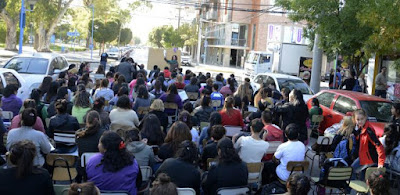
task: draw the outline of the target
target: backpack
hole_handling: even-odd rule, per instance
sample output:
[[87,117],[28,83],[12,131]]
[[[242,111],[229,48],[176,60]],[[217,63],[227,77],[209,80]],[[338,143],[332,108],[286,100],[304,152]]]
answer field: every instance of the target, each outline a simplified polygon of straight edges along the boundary
[[355,84],[352,90],[352,91],[361,92],[362,92],[362,89],[359,83],[358,79],[356,79],[355,82]]
[[335,158],[339,158],[343,159],[348,163],[350,164],[352,160],[353,154],[355,153],[355,149],[354,145],[356,142],[355,138],[356,137],[352,136],[348,139],[344,137],[343,138],[336,147],[334,151],[333,156]]
[[287,192],[286,186],[278,181],[273,181],[273,182],[262,187],[261,195],[280,194],[283,194]]
[[388,156],[389,166],[392,169],[396,171],[400,172],[400,145],[393,149],[394,150],[390,153],[392,154]]
[[340,158],[332,158],[325,160],[325,162],[324,162],[320,172],[320,179],[318,183],[326,185],[329,183],[329,186],[338,188],[342,188],[347,186],[347,185],[346,181],[329,181],[328,178],[329,171],[331,167],[348,167],[348,164],[344,159]]

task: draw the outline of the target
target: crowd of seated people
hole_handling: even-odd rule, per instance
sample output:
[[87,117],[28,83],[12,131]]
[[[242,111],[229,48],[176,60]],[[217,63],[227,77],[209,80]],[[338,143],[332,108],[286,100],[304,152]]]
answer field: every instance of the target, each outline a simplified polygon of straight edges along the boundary
[[[7,128],[3,128],[7,121],[0,120],[0,135],[6,135],[7,142],[1,144],[0,153],[9,153],[10,169],[0,169],[0,194],[10,194],[11,187],[20,194],[27,192],[42,194],[54,194],[51,178],[52,169],[44,163],[48,153],[61,153],[76,156],[79,163],[84,153],[98,153],[88,159],[85,166],[78,163],[72,167],[77,169],[78,174],[70,188],[70,194],[97,194],[101,191],[125,191],[132,195],[138,193],[143,187],[141,166],[149,166],[153,171],[153,181],[149,181],[151,194],[177,194],[177,188],[192,188],[198,194],[216,194],[219,188],[247,186],[249,177],[248,164],[262,162],[261,184],[266,185],[277,180],[288,183],[282,186],[288,194],[306,194],[310,189],[309,177],[287,171],[287,164],[291,161],[304,161],[309,137],[307,131],[311,117],[322,113],[318,100],[314,98],[310,115],[300,90],[283,88],[279,92],[274,85],[264,85],[257,91],[252,88],[248,77],[239,83],[233,74],[226,80],[221,73],[212,78],[211,73],[197,75],[189,70],[183,74],[181,69],[171,69],[167,68],[161,71],[157,65],[149,74],[142,68],[138,70],[132,59],[124,59],[120,66],[106,74],[104,70],[96,71],[105,78],[92,79],[87,65],[82,65],[79,71],[72,65],[55,80],[50,77],[45,77],[40,87],[32,90],[30,99],[22,100],[16,96],[17,86],[9,85],[3,91],[1,110],[12,112],[14,117]],[[336,135],[332,151],[339,147],[338,140],[353,138],[360,150],[350,159],[346,159],[354,167],[376,163],[380,167],[384,165],[386,156],[394,156],[393,151],[399,150],[400,135],[398,131],[400,114],[400,104],[393,104],[393,124],[386,127],[384,137],[377,139],[364,111],[360,110],[355,111],[354,115]],[[74,134],[76,147],[66,150],[55,141],[56,133]],[[281,143],[274,152],[268,153],[271,141]],[[181,93],[198,93],[198,98],[195,102]],[[377,154],[372,159],[366,159],[360,153],[367,151]],[[240,133],[232,135],[228,133],[233,127],[241,129]],[[250,105],[256,107],[255,111],[249,112]],[[21,185],[27,185],[27,188],[17,188]],[[22,184],[20,178],[27,182]]]

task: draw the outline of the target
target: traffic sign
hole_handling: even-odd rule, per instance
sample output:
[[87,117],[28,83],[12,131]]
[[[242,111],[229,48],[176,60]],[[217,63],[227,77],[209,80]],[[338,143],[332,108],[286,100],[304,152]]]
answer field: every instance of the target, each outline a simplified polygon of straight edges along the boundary
[[76,37],[80,36],[80,33],[75,30],[74,32],[67,32],[67,36],[74,37]]

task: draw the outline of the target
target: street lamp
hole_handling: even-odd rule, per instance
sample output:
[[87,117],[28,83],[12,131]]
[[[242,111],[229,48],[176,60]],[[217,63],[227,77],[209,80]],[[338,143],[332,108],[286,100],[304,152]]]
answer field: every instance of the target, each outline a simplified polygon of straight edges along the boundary
[[21,0],[21,4],[20,21],[20,30],[19,47],[19,52],[17,53],[21,54],[22,53],[23,39],[24,30],[25,26],[26,16],[25,12],[28,11],[33,11],[34,5],[37,1],[38,0],[27,0],[28,3],[30,7],[30,9],[28,10],[25,9],[25,4],[24,0]]

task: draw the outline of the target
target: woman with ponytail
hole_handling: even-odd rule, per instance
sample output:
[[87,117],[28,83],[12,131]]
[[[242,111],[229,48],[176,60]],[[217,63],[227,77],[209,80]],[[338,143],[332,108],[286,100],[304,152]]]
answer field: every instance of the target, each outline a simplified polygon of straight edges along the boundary
[[[19,141],[13,143],[9,149],[9,159],[11,163],[11,167],[7,169],[0,169],[0,194],[39,194],[54,195],[53,184],[50,176],[47,170],[40,168],[36,167],[34,160],[37,155],[37,150],[35,145],[32,141],[25,140]],[[44,135],[43,133],[36,131],[34,132],[40,133]]]
[[126,149],[125,144],[121,137],[116,132],[105,132],[100,139],[98,146],[100,153],[92,157],[87,164],[86,169],[88,180],[92,182],[101,190],[113,190],[128,191],[132,195],[137,195],[137,186],[140,186],[142,177],[140,173],[138,164],[134,157]]
[[93,110],[93,111],[88,112],[87,116],[86,117],[86,123],[85,128],[81,129],[76,132],[76,142],[78,146],[79,156],[86,152],[97,152],[99,151],[97,145],[98,147],[99,140],[104,131],[104,130],[101,125],[101,120],[100,116],[98,112]]
[[32,127],[35,123],[37,118],[36,110],[32,108],[28,108],[23,110],[21,114],[21,127],[14,129],[8,133],[7,140],[7,149],[10,151],[11,146],[19,141],[25,140],[29,140],[33,142],[36,148],[36,155],[33,161],[33,165],[38,166],[43,166],[45,160],[42,154],[47,154],[50,152],[51,148],[50,142],[44,133],[33,129]]
[[241,112],[240,111],[240,110],[234,108],[234,98],[232,97],[228,97],[224,99],[226,100],[225,101],[223,109],[220,112],[222,119],[222,125],[239,126],[244,127],[244,124]]
[[372,195],[390,195],[391,193],[389,192],[390,188],[390,182],[386,175],[383,172],[379,171],[375,171],[368,177],[367,182],[368,187],[369,185],[370,193]]
[[218,148],[218,162],[216,165],[212,165],[205,180],[203,182],[203,187],[205,194],[209,194],[213,195],[216,194],[217,189],[224,187],[246,186],[248,181],[248,172],[246,163],[242,162],[242,161],[234,148],[232,141],[228,138],[223,138],[218,141],[217,150]]
[[84,183],[72,183],[68,192],[68,195],[99,195],[101,194],[99,189],[91,182],[88,182]]
[[111,123],[108,112],[104,110],[105,106],[105,101],[104,97],[99,97],[94,101],[92,109],[86,113],[86,114],[84,117],[84,121],[86,124],[87,118],[87,116],[90,111],[97,111],[100,116],[101,124],[102,128],[107,129],[109,129],[109,127]]
[[178,195],[177,188],[177,186],[173,183],[171,182],[171,178],[165,173],[160,173],[152,184],[153,186],[150,190],[150,194],[153,195]]
[[189,128],[192,136],[192,142],[196,143],[197,145],[199,142],[199,134],[198,130],[193,127],[192,118],[191,114],[187,111],[182,111],[179,115],[178,120],[185,123]]
[[308,194],[309,190],[311,189],[310,180],[309,178],[303,175],[297,173],[293,173],[289,178],[286,183],[287,191],[288,192],[284,194],[287,195],[301,195]]

